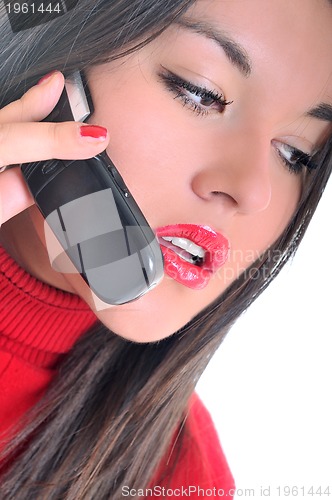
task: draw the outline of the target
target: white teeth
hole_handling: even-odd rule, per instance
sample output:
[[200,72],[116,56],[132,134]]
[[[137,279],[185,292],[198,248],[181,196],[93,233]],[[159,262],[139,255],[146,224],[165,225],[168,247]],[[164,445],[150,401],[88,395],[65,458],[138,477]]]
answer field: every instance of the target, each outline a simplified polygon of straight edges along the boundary
[[165,240],[170,242],[174,245],[181,248],[194,256],[198,256],[199,258],[203,259],[205,255],[205,252],[202,247],[199,246],[194,243],[190,240],[185,238],[173,237],[161,237]]

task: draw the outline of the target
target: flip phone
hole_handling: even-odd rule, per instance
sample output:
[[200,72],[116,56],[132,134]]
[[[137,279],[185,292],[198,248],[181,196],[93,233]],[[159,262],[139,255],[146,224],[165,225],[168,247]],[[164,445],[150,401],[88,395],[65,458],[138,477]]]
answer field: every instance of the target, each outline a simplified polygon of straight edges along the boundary
[[[140,297],[158,284],[163,276],[163,258],[159,243],[117,169],[105,151],[91,159],[83,160],[51,160],[22,164],[21,168],[29,189],[33,196],[37,206],[66,254],[76,269],[97,297],[108,304],[117,305],[128,303]],[[44,121],[65,121],[69,120],[84,121],[93,111],[90,95],[80,73],[76,72],[71,78],[66,80],[65,88],[56,107]],[[60,272],[66,272],[61,266],[61,258],[57,263],[51,262]]]

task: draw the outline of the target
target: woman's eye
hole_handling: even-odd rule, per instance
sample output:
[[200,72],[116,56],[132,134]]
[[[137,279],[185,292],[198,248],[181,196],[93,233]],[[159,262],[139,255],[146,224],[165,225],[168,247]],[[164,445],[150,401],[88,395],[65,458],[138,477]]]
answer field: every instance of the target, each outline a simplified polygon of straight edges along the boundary
[[222,113],[227,105],[231,104],[232,101],[227,101],[222,94],[216,92],[193,84],[168,71],[166,71],[159,74],[160,78],[168,90],[173,93],[175,99],[179,99],[182,101],[183,105],[188,107],[199,115],[205,115],[213,111],[220,113]]
[[209,107],[213,106],[216,102],[216,100],[212,97],[205,95],[194,94],[188,91],[188,97],[191,97],[193,101],[197,103],[197,104],[205,107]]
[[309,170],[313,170],[316,166],[313,161],[313,156],[310,155],[302,151],[287,144],[277,141],[272,141],[275,147],[279,156],[291,173],[300,174],[306,166]]

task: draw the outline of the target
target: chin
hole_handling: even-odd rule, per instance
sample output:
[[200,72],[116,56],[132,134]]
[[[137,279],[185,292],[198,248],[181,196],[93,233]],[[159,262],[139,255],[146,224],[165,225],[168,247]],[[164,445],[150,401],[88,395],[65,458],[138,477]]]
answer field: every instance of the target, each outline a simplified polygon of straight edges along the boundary
[[[185,326],[198,312],[186,307],[186,301],[181,298],[182,286],[175,283],[168,282],[160,285],[135,301],[121,306],[117,306],[97,313],[99,319],[110,329],[120,336],[128,340],[139,343],[156,342],[164,339],[173,335]],[[179,292],[180,287],[180,293],[176,293],[175,290]]]
[[82,278],[77,274],[67,275],[67,280],[73,292],[80,296],[89,306],[99,320],[109,329],[117,335],[127,340],[139,343],[157,342],[170,336],[183,327],[190,320],[192,316],[186,307],[179,308],[179,301],[181,304],[181,293],[180,297],[178,288],[183,286],[165,281],[138,299],[129,303],[121,305],[109,305],[101,301],[93,294],[88,286]]
[[135,310],[130,311],[125,311],[121,308],[126,306],[116,306],[116,310],[99,312],[97,316],[104,325],[117,335],[129,341],[137,343],[146,343],[157,342],[170,336],[177,330],[176,328],[172,329],[168,323],[164,328],[160,323],[163,322],[152,321],[153,315],[147,315]]

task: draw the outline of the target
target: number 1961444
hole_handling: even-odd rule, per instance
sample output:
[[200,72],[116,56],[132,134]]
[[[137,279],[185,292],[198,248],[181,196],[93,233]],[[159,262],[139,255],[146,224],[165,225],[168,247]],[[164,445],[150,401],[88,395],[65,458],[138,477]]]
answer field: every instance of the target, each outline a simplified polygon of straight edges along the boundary
[[276,489],[276,496],[281,497],[296,497],[315,500],[314,499],[331,497],[332,493],[332,487],[328,486],[324,487],[319,486],[315,487],[313,486],[309,487],[299,486],[277,486]]
[[5,4],[8,14],[33,14],[37,13],[42,14],[46,13],[53,14],[62,14],[63,10],[60,2],[55,3],[51,2],[34,2],[30,3],[26,2],[20,3],[22,2],[16,2],[10,3],[10,2]]

